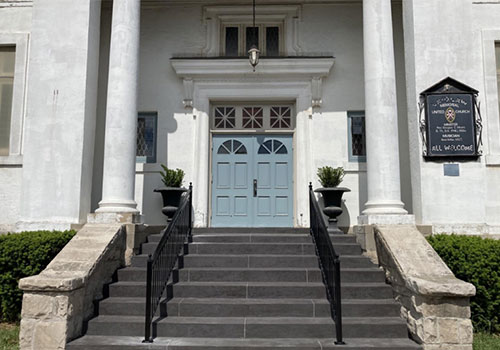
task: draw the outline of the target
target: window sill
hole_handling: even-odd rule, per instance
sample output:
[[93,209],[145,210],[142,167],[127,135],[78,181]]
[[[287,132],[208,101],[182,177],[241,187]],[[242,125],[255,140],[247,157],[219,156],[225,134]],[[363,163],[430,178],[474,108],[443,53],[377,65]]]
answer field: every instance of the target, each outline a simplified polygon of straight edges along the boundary
[[21,155],[11,155],[9,156],[0,156],[0,166],[22,166],[23,162],[23,156]]

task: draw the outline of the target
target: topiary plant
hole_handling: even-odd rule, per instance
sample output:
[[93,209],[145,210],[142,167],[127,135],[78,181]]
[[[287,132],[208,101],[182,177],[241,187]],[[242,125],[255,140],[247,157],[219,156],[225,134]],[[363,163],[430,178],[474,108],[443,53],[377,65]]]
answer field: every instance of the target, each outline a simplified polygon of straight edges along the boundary
[[165,165],[161,164],[163,171],[159,171],[162,178],[162,181],[166,187],[181,187],[185,174],[186,173],[182,170],[177,168],[175,170],[167,168]]
[[333,168],[329,166],[324,166],[326,167],[318,168],[317,175],[322,186],[326,188],[336,187],[342,182],[344,175],[344,171],[343,167]]

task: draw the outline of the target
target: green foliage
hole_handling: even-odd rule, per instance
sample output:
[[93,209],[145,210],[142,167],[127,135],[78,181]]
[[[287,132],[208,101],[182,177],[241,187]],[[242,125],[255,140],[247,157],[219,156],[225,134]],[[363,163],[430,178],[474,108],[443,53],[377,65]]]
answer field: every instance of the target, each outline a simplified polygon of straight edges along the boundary
[[182,170],[177,168],[175,170],[167,168],[165,165],[161,164],[161,168],[162,167],[164,171],[161,171],[160,173],[162,177],[162,181],[166,187],[181,187],[185,174],[186,173]]
[[500,349],[500,336],[482,333],[475,333],[474,336],[473,349],[476,350],[496,350]]
[[22,278],[40,273],[74,235],[75,231],[68,231],[60,232],[39,231],[35,232],[25,232],[17,234],[0,235],[0,321],[6,321],[10,322],[18,320],[20,315],[22,300],[22,291],[18,289],[18,281]]
[[476,296],[471,298],[471,305],[472,321],[476,332],[481,332],[500,333],[500,240],[486,239],[479,237],[452,235],[435,235],[428,238],[429,242],[444,261],[458,278],[471,283],[476,287]]
[[344,169],[341,167],[334,168],[327,166],[320,168],[318,168],[317,175],[322,186],[326,188],[331,187],[337,187],[342,181],[344,177]]
[[0,323],[0,350],[18,350],[19,348],[18,344],[19,332],[19,326],[15,324]]

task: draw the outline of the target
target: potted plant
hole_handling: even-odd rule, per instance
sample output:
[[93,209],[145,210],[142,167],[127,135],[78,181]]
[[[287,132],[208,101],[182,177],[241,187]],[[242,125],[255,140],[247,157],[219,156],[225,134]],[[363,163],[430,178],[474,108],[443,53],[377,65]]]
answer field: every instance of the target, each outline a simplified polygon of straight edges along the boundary
[[315,190],[315,192],[321,193],[324,201],[324,207],[323,212],[329,219],[328,232],[332,234],[339,234],[343,233],[338,227],[338,221],[337,217],[341,215],[343,211],[341,206],[342,204],[342,197],[344,192],[350,192],[350,189],[343,187],[338,187],[342,181],[345,173],[342,167],[334,168],[327,166],[318,169],[317,173],[320,183],[323,187]]
[[163,171],[159,172],[162,178],[162,181],[165,187],[154,189],[154,192],[158,192],[162,195],[163,203],[162,213],[167,216],[167,221],[171,221],[179,205],[182,194],[188,190],[181,187],[185,174],[183,170],[177,168],[175,170],[167,168],[165,165],[161,164]]

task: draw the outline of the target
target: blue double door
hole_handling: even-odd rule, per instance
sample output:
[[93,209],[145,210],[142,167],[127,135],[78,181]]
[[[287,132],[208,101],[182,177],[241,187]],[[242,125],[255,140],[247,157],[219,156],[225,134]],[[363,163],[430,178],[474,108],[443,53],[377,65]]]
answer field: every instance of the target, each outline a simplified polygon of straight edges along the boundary
[[212,172],[212,215],[211,226],[216,227],[293,227],[293,144],[291,135],[213,135]]

